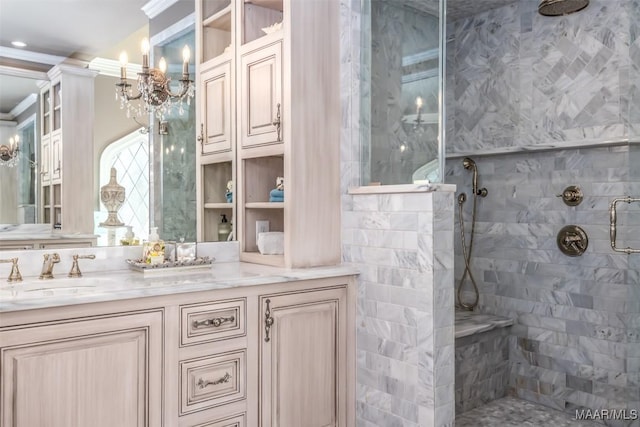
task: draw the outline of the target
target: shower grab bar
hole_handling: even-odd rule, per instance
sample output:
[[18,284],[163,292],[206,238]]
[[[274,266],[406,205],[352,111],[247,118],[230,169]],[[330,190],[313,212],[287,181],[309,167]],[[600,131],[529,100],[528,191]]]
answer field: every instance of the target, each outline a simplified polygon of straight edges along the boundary
[[636,253],[640,253],[640,249],[634,249],[630,247],[624,248],[619,248],[616,246],[617,222],[617,216],[616,207],[617,203],[622,202],[629,203],[636,202],[640,202],[640,198],[633,198],[629,196],[627,197],[617,198],[612,201],[610,205],[610,236],[611,246],[614,251],[618,252],[622,252],[627,254]]

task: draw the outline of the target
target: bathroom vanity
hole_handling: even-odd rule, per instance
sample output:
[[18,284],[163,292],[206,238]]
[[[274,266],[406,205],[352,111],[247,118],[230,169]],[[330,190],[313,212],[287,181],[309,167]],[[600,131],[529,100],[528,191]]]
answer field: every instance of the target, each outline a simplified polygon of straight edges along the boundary
[[355,306],[354,269],[341,266],[294,270],[240,263],[220,263],[211,268],[172,275],[163,272],[148,276],[128,271],[76,279],[33,280],[1,288],[0,308],[1,426],[190,426],[352,426],[355,419]]

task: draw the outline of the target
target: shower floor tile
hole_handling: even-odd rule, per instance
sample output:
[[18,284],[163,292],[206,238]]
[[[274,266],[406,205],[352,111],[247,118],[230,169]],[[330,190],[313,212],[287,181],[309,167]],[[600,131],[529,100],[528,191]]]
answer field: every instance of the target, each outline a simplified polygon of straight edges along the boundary
[[476,408],[456,417],[455,427],[545,427],[549,426],[558,427],[602,427],[602,424],[591,421],[575,420],[573,416],[538,404],[511,397],[506,397],[491,402],[483,406]]

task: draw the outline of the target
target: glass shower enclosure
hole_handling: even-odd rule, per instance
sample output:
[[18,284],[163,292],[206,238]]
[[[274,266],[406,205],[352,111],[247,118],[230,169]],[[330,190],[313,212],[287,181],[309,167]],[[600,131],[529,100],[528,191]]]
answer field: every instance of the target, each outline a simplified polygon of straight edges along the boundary
[[361,139],[362,185],[386,185],[428,182],[443,182],[444,156],[444,95],[445,29],[445,0],[362,0],[361,85]]

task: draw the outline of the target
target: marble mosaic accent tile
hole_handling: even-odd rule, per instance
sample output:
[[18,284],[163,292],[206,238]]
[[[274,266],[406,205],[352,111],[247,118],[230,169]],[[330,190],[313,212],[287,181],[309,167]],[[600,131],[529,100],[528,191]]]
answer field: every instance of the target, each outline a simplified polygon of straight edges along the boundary
[[543,406],[512,397],[505,397],[465,413],[456,417],[456,427],[520,427],[524,426],[529,427],[549,426],[560,427],[595,427],[602,425],[593,421],[577,420],[572,416],[559,411],[552,410]]

